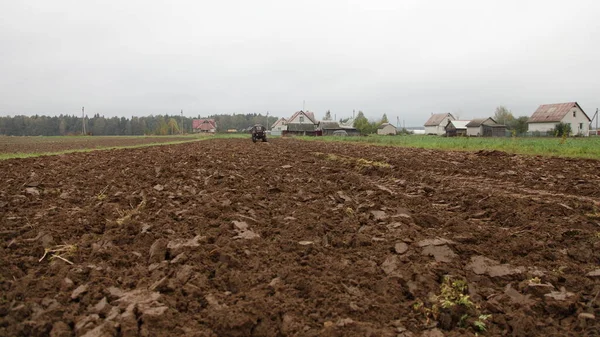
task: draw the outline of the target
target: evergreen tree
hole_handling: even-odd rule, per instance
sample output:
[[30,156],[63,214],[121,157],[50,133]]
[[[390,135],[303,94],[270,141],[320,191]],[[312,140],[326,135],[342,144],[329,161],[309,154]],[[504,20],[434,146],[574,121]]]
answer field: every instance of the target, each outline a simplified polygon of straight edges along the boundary
[[389,121],[387,115],[384,113],[381,120],[379,124],[389,123]]

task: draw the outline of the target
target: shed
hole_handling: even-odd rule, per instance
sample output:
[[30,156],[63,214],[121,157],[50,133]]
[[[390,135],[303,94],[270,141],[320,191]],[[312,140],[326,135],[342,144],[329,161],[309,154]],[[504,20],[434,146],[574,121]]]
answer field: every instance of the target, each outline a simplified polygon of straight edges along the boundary
[[288,123],[287,126],[287,130],[283,131],[282,130],[282,135],[285,136],[297,135],[302,136],[313,136],[317,135],[317,132],[316,125],[312,124],[302,123]]
[[395,126],[389,123],[383,123],[378,127],[377,132],[378,135],[395,135],[397,134],[397,130]]
[[447,137],[462,136],[466,136],[467,134],[467,124],[471,121],[459,120],[451,120],[453,121],[449,121],[445,128],[446,132]]
[[493,118],[490,117],[486,118],[480,118],[471,120],[467,125],[467,135],[470,136],[499,137],[505,137],[506,131],[506,125],[498,124]]
[[317,126],[317,130],[321,133],[319,134],[325,136],[332,135],[333,135],[335,131],[345,130],[344,129],[338,122],[328,120],[326,121],[319,121]]

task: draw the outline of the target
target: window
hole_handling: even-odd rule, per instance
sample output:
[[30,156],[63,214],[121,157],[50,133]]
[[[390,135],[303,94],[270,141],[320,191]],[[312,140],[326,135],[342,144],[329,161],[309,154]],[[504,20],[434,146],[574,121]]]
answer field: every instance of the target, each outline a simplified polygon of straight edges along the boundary
[[300,123],[303,123],[304,122],[304,118],[305,117],[301,116],[299,118]]
[[576,117],[576,112],[574,109],[573,113],[573,117]]
[[583,123],[579,123],[579,129],[582,130],[583,128]]

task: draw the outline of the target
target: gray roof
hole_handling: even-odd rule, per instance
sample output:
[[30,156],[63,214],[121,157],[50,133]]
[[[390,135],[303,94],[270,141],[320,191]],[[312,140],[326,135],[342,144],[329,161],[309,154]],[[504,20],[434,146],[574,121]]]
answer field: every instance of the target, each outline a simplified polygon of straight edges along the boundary
[[380,125],[379,124],[378,129],[382,129],[389,125],[395,128],[396,128],[395,126],[390,123],[384,123]]
[[314,124],[300,123],[288,123],[287,125],[287,129],[288,131],[297,132],[311,131],[315,131],[315,126]]
[[424,125],[425,126],[439,126],[446,117],[450,117],[452,121],[453,120],[455,119],[453,115],[449,113],[441,113],[437,114],[432,114],[429,119],[428,119]]
[[499,126],[499,125],[495,120],[490,117],[486,118],[483,118],[473,119],[465,126],[470,127],[478,127],[482,125],[483,124],[490,126]]
[[446,127],[451,124],[453,125],[455,129],[466,129],[468,125],[469,122],[470,124],[470,121],[458,120],[452,120],[454,121],[449,121],[448,125]]
[[340,126],[338,122],[332,121],[320,121],[319,124],[319,128],[324,130],[325,129],[340,129]]

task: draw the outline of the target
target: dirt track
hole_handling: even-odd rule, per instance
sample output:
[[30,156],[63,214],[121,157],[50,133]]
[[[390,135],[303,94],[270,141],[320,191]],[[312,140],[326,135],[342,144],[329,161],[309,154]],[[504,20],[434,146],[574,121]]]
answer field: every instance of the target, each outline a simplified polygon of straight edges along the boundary
[[[0,336],[172,336],[461,336],[468,335],[549,336],[600,336],[600,215],[600,163],[596,161],[514,156],[496,152],[463,153],[282,140],[254,144],[249,140],[217,139],[178,145],[81,153],[49,157],[0,161],[0,292]],[[475,326],[485,323],[485,333]]]

